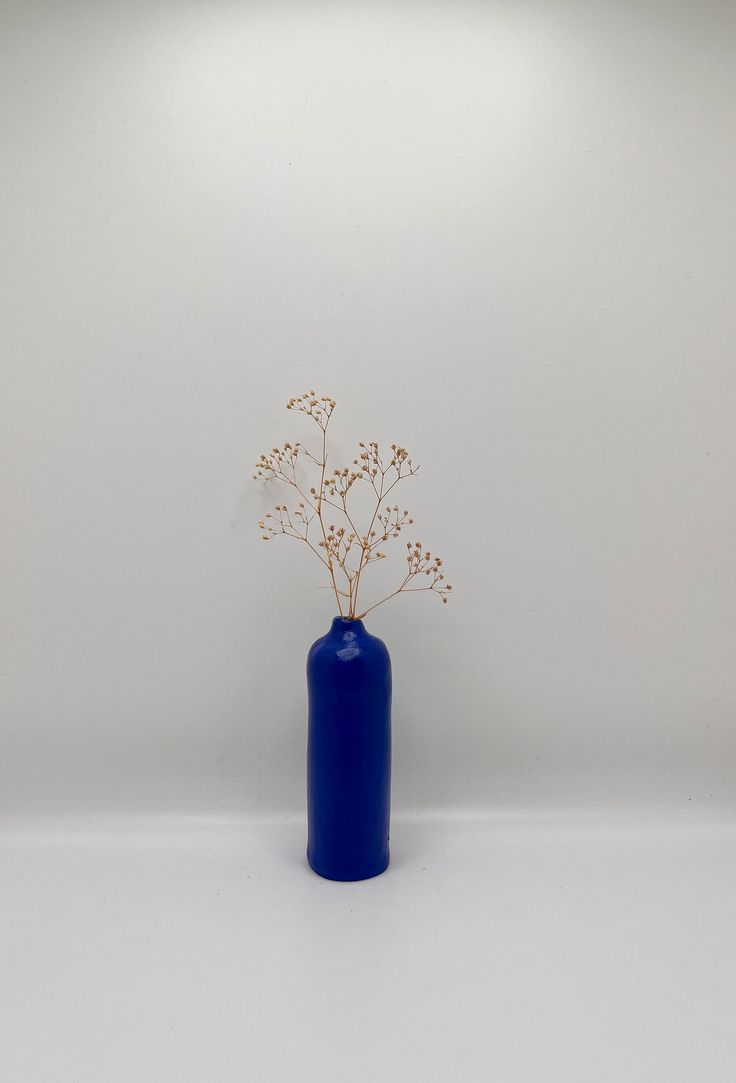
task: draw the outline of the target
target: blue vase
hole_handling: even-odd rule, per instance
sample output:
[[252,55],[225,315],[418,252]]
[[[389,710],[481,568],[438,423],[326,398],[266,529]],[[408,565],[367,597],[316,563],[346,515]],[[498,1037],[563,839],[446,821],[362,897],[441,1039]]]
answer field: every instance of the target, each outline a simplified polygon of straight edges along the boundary
[[362,621],[336,617],[327,634],[314,643],[306,660],[309,704],[308,754],[308,861],[314,871],[328,879],[346,881],[366,879],[382,873],[389,864],[390,777],[391,761],[391,666],[388,651],[383,642],[366,631]]

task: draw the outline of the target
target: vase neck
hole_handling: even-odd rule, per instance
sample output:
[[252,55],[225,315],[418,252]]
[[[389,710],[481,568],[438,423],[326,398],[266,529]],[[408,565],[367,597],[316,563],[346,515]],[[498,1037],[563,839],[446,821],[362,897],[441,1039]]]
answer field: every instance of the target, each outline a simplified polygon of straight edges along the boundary
[[355,635],[365,634],[366,630],[362,620],[356,619],[351,619],[338,616],[333,619],[331,626],[330,633],[344,636],[350,634]]

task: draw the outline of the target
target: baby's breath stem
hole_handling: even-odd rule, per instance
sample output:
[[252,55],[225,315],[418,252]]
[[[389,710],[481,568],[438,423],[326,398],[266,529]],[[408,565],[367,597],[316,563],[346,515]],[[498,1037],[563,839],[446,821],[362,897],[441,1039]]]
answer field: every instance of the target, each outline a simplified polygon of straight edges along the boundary
[[327,555],[328,567],[337,603],[340,616],[344,617],[340,596],[335,577],[332,556],[327,545],[327,535],[322,514],[322,501],[327,459],[327,447],[326,438],[329,421],[329,415],[322,427],[322,460],[320,486],[316,501],[316,507]]
[[371,533],[383,499],[383,488],[385,475],[382,470],[380,489],[380,493],[376,488],[375,483],[373,486],[377,494],[377,499],[376,504],[366,536],[366,542],[361,549],[361,554],[355,580],[355,588],[353,602],[353,607],[351,611],[352,619],[362,619],[356,618],[354,610],[357,605],[358,593],[360,584],[361,574],[364,566],[366,555],[370,550],[366,547],[369,545]]
[[[407,589],[406,585],[412,577],[410,572],[398,588],[379,601],[375,603],[356,617],[354,618],[360,620],[364,619],[367,614],[379,606]],[[432,589],[428,587],[429,588],[418,588],[421,589]]]

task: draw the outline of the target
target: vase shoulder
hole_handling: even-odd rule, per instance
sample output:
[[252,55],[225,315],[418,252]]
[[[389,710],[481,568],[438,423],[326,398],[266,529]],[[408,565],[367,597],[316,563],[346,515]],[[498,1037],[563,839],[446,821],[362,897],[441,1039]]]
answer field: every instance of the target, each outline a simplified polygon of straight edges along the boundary
[[390,665],[389,651],[382,640],[368,631],[362,621],[335,617],[327,633],[314,642],[308,654],[308,668],[320,668],[326,665],[343,665],[351,662],[382,663]]

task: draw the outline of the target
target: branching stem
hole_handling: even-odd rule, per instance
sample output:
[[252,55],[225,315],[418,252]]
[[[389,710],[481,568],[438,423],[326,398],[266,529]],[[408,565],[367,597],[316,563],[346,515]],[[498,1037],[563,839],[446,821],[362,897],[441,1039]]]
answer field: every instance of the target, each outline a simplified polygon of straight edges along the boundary
[[[319,425],[322,437],[322,454],[320,459],[301,444],[287,444],[261,456],[253,478],[265,481],[281,481],[294,488],[302,500],[291,513],[285,504],[275,505],[276,516],[270,513],[259,523],[266,541],[282,534],[303,541],[328,570],[340,616],[353,620],[362,619],[380,605],[401,593],[433,590],[446,602],[452,587],[444,583],[441,560],[422,550],[421,542],[407,543],[408,572],[397,588],[359,613],[359,594],[366,566],[387,557],[381,546],[398,537],[404,527],[413,523],[408,513],[384,503],[400,481],[412,476],[418,471],[405,449],[392,443],[390,462],[382,459],[377,441],[359,445],[359,457],[352,461],[356,469],[338,469],[328,478],[327,428],[336,403],[328,395],[318,399],[312,391],[289,401],[286,408],[307,414]],[[368,481],[376,498],[367,530],[362,534],[356,524],[354,512],[347,507],[352,486],[360,481]],[[319,484],[305,492],[297,477],[297,462],[302,456],[319,468]],[[322,539],[315,545],[309,537],[309,527],[314,518],[318,519]],[[347,525],[326,523],[326,507],[333,508]],[[425,587],[407,585],[420,573],[432,578]],[[347,561],[353,549],[359,552],[357,567]],[[338,586],[337,570],[344,576],[347,590]]]

